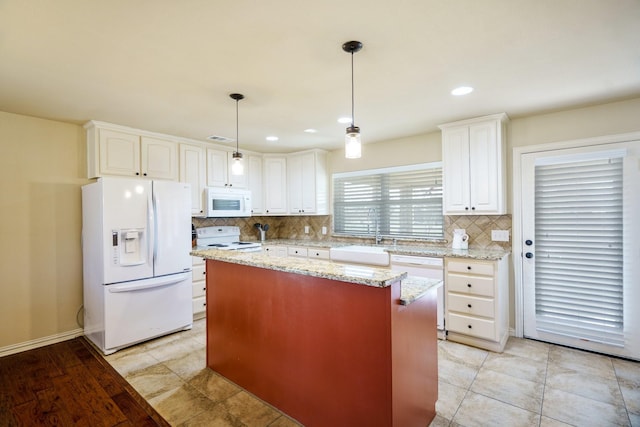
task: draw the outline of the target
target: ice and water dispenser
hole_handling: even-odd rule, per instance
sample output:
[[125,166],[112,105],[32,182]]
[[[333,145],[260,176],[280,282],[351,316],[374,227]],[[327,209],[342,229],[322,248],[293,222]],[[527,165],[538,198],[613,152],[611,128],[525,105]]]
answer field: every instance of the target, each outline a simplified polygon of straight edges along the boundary
[[137,265],[144,264],[146,261],[145,228],[140,229],[132,229],[112,230],[112,240],[113,264],[125,266],[130,265]]

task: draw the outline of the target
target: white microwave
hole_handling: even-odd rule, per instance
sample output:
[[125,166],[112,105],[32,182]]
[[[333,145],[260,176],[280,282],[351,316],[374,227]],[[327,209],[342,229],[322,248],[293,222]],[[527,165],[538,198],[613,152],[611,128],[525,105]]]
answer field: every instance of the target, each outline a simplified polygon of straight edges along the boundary
[[207,187],[205,190],[205,217],[250,217],[252,208],[251,199],[251,190],[245,190],[226,188]]

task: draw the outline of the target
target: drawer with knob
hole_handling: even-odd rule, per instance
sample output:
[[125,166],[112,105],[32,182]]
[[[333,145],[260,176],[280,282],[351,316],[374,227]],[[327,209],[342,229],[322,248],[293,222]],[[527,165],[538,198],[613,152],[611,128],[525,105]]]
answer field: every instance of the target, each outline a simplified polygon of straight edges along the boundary
[[192,280],[194,281],[198,281],[205,280],[206,270],[205,265],[193,265],[192,268]]
[[330,251],[327,249],[318,249],[308,248],[308,257],[311,258],[321,259],[328,260],[330,259]]
[[295,257],[305,257],[305,259],[308,255],[308,249],[305,247],[297,247],[292,246],[288,247],[288,253],[287,251],[288,256]]
[[448,261],[448,271],[453,272],[469,274],[477,275],[494,276],[494,264],[490,263],[473,261]]
[[482,317],[493,318],[494,314],[494,300],[491,298],[476,297],[456,294],[448,294],[448,309],[453,312],[458,312]]
[[448,325],[447,330],[473,336],[484,339],[491,340],[497,340],[495,322],[491,319],[484,319],[471,316],[468,316],[456,313],[449,313],[448,320]]
[[203,297],[194,298],[192,302],[192,307],[194,315],[195,314],[199,314],[204,312],[206,308],[206,297],[202,296]]
[[480,295],[490,297],[494,297],[494,281],[493,277],[480,277],[456,274],[448,274],[446,278],[447,280],[447,290],[450,292],[456,292],[474,295]]

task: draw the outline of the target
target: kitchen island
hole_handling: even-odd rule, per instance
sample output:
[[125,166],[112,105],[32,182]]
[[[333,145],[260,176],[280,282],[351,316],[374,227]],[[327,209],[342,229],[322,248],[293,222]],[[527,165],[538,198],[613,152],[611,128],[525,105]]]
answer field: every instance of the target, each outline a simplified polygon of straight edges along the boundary
[[406,274],[376,268],[342,265],[328,261],[270,257],[262,253],[204,250],[191,253],[207,259],[207,366],[280,409],[306,426],[425,426],[434,418],[437,395],[436,280],[406,280]]

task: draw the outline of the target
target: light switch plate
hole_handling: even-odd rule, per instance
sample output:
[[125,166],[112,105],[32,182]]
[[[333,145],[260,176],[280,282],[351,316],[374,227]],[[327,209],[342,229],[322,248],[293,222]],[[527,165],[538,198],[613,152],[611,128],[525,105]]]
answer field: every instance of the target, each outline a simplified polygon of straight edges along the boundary
[[508,242],[510,238],[509,234],[509,230],[492,230],[491,233],[491,237],[492,241],[497,241]]

